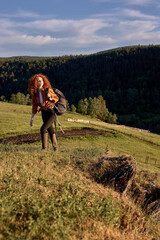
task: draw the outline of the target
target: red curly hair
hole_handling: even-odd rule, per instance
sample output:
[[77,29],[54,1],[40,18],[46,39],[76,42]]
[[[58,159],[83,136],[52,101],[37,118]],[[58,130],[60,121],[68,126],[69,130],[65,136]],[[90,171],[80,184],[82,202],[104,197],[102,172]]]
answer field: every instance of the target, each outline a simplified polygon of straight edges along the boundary
[[36,94],[38,90],[38,84],[37,86],[38,80],[37,82],[39,76],[40,77],[42,78],[44,83],[43,87],[44,89],[48,88],[52,88],[50,83],[48,79],[45,75],[41,74],[37,74],[33,75],[29,80],[28,89],[32,95],[35,91]]

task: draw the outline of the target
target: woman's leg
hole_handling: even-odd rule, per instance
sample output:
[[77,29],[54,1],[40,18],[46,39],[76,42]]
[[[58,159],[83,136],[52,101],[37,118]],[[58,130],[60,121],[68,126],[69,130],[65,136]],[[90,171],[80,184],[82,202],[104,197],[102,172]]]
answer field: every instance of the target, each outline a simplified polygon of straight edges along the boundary
[[52,126],[48,128],[48,130],[50,137],[54,150],[55,151],[56,151],[58,146],[57,141],[56,134],[55,134],[53,126]]
[[[44,110],[42,110],[42,118],[44,123],[43,124],[41,128],[41,132],[42,144],[42,149],[46,149],[47,147],[48,136],[48,132],[49,132],[52,143],[54,148],[58,148],[57,147],[57,142],[55,142],[54,130],[52,125],[53,123],[54,121],[55,123],[56,118],[55,114],[50,111]],[[53,149],[55,150],[57,149]]]

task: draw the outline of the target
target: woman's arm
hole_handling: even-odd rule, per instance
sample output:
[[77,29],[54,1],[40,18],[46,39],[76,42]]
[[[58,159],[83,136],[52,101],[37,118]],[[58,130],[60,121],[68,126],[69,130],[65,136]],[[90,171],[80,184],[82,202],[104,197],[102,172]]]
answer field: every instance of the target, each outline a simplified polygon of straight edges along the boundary
[[38,106],[37,105],[36,98],[33,94],[32,97],[32,114],[36,114],[37,112],[37,108]]
[[37,112],[37,106],[36,99],[34,95],[32,95],[32,114],[30,122],[30,126],[33,126],[33,120],[34,116]]

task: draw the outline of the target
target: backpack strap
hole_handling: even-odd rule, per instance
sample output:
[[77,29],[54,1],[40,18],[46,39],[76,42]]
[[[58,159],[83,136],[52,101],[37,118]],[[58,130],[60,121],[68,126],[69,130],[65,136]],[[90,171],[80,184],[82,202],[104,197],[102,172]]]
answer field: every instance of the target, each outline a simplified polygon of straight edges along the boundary
[[[55,124],[56,138],[57,136],[57,129],[56,122],[58,122],[58,124],[63,134],[64,134],[64,132],[60,123],[58,119],[58,118],[57,114],[53,111],[53,108],[50,100],[47,101],[49,101],[52,113],[54,113],[56,118],[54,124]],[[48,93],[49,92],[49,88],[46,88],[46,97]]]
[[[51,109],[52,113],[53,111],[53,107],[50,100],[47,96],[47,95],[49,92],[49,88],[46,88],[46,99],[49,101]],[[54,105],[54,107],[55,107],[55,106]]]

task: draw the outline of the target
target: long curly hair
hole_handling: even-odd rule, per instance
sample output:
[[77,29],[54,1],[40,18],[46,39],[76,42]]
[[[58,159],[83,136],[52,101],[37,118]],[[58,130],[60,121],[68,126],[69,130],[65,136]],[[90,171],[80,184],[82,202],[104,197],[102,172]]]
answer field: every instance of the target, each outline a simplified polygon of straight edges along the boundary
[[30,92],[32,96],[33,93],[37,93],[38,89],[38,77],[41,77],[43,80],[44,84],[43,86],[44,90],[47,88],[52,88],[51,85],[50,81],[48,79],[45,75],[41,74],[37,74],[33,75],[29,80],[28,89]]

